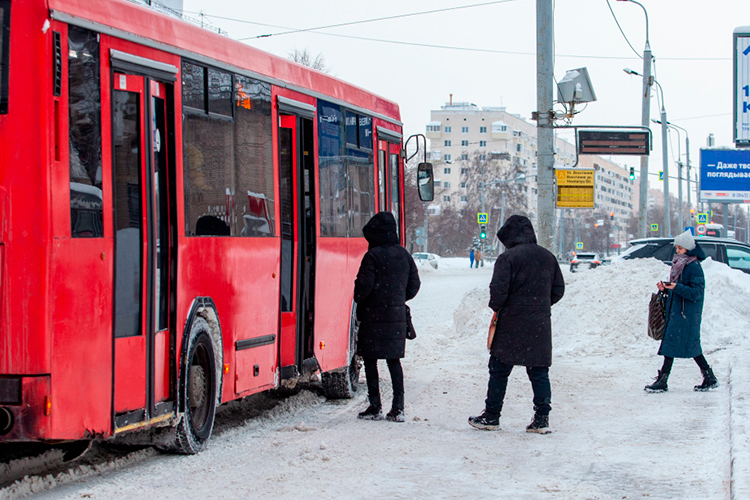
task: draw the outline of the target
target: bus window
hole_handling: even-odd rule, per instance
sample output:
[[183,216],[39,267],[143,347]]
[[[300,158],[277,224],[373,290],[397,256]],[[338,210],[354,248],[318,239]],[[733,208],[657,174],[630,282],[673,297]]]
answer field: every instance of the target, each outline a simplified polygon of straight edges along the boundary
[[9,0],[0,0],[0,114],[6,114],[8,110],[8,103],[9,51],[10,19],[10,4]]
[[68,32],[69,42],[68,60],[69,82],[69,132],[70,154],[69,161],[70,181],[71,231],[72,237],[103,237],[102,177],[100,107],[99,52],[98,34],[71,25]]

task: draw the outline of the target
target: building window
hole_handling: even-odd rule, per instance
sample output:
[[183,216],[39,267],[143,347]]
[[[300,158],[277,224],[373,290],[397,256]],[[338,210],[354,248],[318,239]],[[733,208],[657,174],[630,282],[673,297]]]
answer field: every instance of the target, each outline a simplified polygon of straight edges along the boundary
[[468,160],[468,153],[462,153],[461,156],[461,160],[465,161]]
[[451,173],[451,169],[450,167],[446,167],[445,169],[444,167],[444,174],[449,174]]
[[451,133],[451,126],[446,126],[444,129],[444,131],[447,135],[447,133]]
[[462,132],[463,134],[467,134],[469,131],[469,127],[465,126],[463,127],[462,128]]
[[516,148],[517,152],[522,152],[523,150],[523,145],[519,143],[517,145],[516,143]]
[[446,161],[451,161],[451,155],[449,154],[444,154],[443,158],[445,162]]
[[449,195],[445,195],[444,197],[443,195],[443,201],[446,202],[450,202],[450,197]]
[[486,154],[482,154],[480,158],[481,160],[482,161],[486,161],[487,157]]
[[443,182],[443,187],[446,188],[446,189],[451,187],[450,184],[450,182],[446,181]]
[[440,125],[427,125],[427,132],[440,132]]
[[481,140],[483,141],[479,141],[479,146],[482,147],[486,147],[487,143],[487,141]]
[[460,186],[462,189],[466,189],[467,184],[466,182],[462,182],[461,181]]
[[450,147],[451,145],[451,140],[444,140],[444,146],[446,147]]
[[484,134],[487,133],[487,128],[486,126],[482,126],[481,128],[480,126],[480,134]]
[[464,196],[466,195],[460,197],[461,204],[462,203],[468,203],[468,196]]
[[461,146],[464,147],[468,147],[469,143],[469,141],[467,140],[462,140],[461,142]]
[[468,173],[468,168],[461,168],[460,174],[463,175],[467,175]]

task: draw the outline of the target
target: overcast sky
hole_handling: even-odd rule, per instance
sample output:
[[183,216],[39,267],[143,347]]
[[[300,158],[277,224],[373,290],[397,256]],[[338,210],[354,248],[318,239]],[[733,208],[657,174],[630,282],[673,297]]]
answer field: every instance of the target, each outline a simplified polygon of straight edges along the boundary
[[[347,0],[279,0],[271,2],[232,0],[183,0],[186,14],[198,18],[198,12],[242,21],[204,17],[236,39],[251,37],[243,42],[284,57],[297,48],[323,55],[331,74],[399,103],[405,134],[424,133],[432,109],[439,109],[453,95],[454,102],[468,101],[479,106],[503,106],[527,119],[536,108],[536,2],[532,0],[509,0],[489,4],[482,0],[426,0],[362,2]],[[668,120],[688,130],[691,142],[691,164],[699,166],[699,148],[705,147],[708,134],[713,132],[717,146],[732,146],[732,33],[737,26],[750,26],[750,2],[746,0],[641,0],[649,15],[649,37],[656,64],[656,76],[663,88]],[[567,70],[587,66],[598,100],[573,119],[575,125],[641,125],[641,79],[622,72],[627,67],[642,73],[642,54],[646,38],[646,25],[643,10],[634,3],[610,0],[611,7],[636,53],[632,50],[618,28],[606,0],[556,0],[555,5],[555,76],[559,81]],[[300,29],[439,10],[448,10],[331,28],[259,38],[253,37]],[[653,125],[655,143],[650,159],[650,172],[661,170],[661,133],[658,125]],[[622,165],[638,167],[637,157],[618,157],[613,159]],[[660,118],[655,93],[652,97],[651,118]],[[671,133],[671,148],[677,156],[677,134]],[[684,159],[684,132],[679,146]],[[676,181],[669,189],[676,194]],[[654,178],[650,185],[661,186]],[[456,7],[484,4],[468,8]]]

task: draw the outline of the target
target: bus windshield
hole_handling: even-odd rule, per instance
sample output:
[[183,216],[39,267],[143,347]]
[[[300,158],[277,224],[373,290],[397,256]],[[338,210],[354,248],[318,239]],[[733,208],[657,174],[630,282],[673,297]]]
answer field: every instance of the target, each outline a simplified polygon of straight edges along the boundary
[[7,114],[8,104],[9,48],[10,22],[10,0],[0,0],[0,114]]

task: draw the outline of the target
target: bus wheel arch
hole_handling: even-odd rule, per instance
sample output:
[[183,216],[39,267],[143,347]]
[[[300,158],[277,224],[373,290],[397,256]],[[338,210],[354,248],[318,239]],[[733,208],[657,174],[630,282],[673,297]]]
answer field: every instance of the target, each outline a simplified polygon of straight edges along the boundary
[[212,433],[216,410],[222,399],[223,361],[223,345],[220,324],[215,306],[210,298],[198,298],[194,302],[185,330],[182,343],[177,392],[178,396],[178,420],[174,440],[169,447],[171,451],[186,454],[197,454],[205,448]]
[[362,364],[360,357],[356,354],[357,348],[357,340],[359,328],[359,322],[357,319],[357,306],[356,302],[352,302],[349,329],[349,347],[347,359],[349,363],[344,367],[321,374],[321,379],[324,392],[327,398],[336,399],[350,399],[354,397],[359,387],[359,375],[361,370]]

